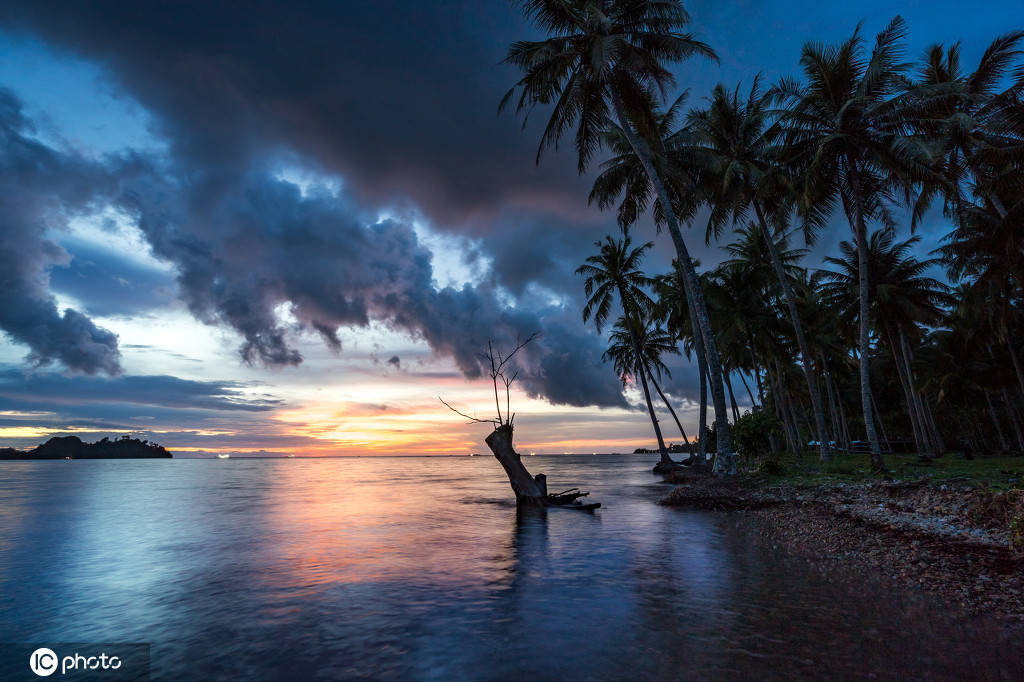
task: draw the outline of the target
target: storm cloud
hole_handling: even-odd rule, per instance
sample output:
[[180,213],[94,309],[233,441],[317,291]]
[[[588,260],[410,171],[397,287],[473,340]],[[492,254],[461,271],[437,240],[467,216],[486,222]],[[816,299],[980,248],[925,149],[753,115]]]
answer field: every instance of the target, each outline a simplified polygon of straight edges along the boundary
[[71,154],[60,153],[32,138],[33,127],[23,114],[21,104],[11,91],[0,88],[0,228],[4,236],[0,244],[0,327],[11,339],[29,347],[28,362],[38,366],[58,362],[71,369],[89,374],[100,372],[116,374],[122,370],[115,334],[97,326],[82,313],[70,308],[60,311],[49,289],[48,273],[51,266],[67,264],[70,259],[66,251],[47,235],[65,228],[70,218],[91,212],[95,204],[111,187],[111,181],[101,166]]

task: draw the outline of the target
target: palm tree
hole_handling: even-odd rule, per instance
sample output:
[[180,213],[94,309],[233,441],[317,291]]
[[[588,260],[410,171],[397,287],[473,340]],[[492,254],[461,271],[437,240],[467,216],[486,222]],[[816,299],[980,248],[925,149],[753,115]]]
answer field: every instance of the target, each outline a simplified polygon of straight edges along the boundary
[[[613,327],[610,337],[610,346],[603,356],[604,360],[611,360],[616,371],[625,386],[629,377],[635,378],[641,372],[645,373],[672,416],[684,441],[692,448],[683,426],[671,403],[658,382],[658,378],[664,375],[671,377],[671,373],[661,358],[669,354],[679,354],[679,350],[672,334],[652,320],[640,318],[628,318],[622,315]],[[640,356],[635,352],[639,348]]]
[[[824,408],[813,367],[813,358],[797,309],[792,287],[775,243],[777,239],[766,218],[766,213],[789,213],[787,173],[779,163],[781,154],[774,144],[779,130],[770,124],[770,94],[761,94],[759,87],[759,78],[755,78],[745,101],[740,97],[738,88],[730,94],[722,84],[714,87],[709,108],[692,112],[689,117],[690,128],[703,152],[701,169],[712,192],[708,202],[711,209],[708,226],[708,236],[718,236],[726,222],[743,225],[752,209],[769,253],[796,338],[818,432],[825,434]],[[830,456],[826,438],[821,437],[819,447],[821,461],[827,461]]]
[[934,194],[940,193],[946,196],[946,209],[959,220],[968,194],[973,193],[984,199],[998,216],[1005,219],[1010,211],[998,195],[999,176],[1009,168],[1019,169],[1024,162],[1024,148],[1021,144],[1023,118],[1015,121],[1014,112],[1019,116],[1021,91],[1024,86],[1024,69],[1019,68],[1008,78],[1023,53],[1017,46],[1024,40],[1024,31],[1017,30],[996,38],[984,52],[975,71],[966,75],[961,68],[959,42],[947,48],[936,43],[926,50],[923,64],[919,70],[918,90],[928,94],[929,116],[915,122],[915,130],[922,143],[936,148],[935,155],[942,159],[942,168],[948,182],[931,184],[922,195],[916,212],[920,215]]
[[[889,347],[906,400],[908,414],[919,453],[940,455],[938,440],[927,419],[913,365],[913,353],[908,339],[917,339],[920,335],[920,325],[938,325],[945,316],[945,309],[953,303],[948,287],[925,273],[939,263],[938,259],[919,260],[912,255],[912,249],[920,240],[920,236],[897,242],[890,229],[873,232],[869,240],[867,261],[869,274],[872,322]],[[858,256],[854,245],[844,241],[839,245],[841,257],[826,257],[825,261],[836,269],[820,271],[823,295],[831,300],[848,320],[855,320],[859,312],[858,297]]]
[[654,311],[657,318],[663,321],[671,332],[676,343],[682,343],[688,359],[692,350],[697,358],[699,381],[699,408],[697,441],[700,449],[700,460],[705,462],[707,441],[707,366],[700,334],[694,331],[692,307],[687,298],[678,268],[674,268],[668,273],[656,276],[653,281],[656,302]]
[[501,101],[504,108],[519,93],[515,106],[517,112],[529,112],[537,105],[554,105],[539,145],[537,160],[546,147],[555,146],[561,137],[574,127],[579,172],[584,172],[614,118],[653,187],[678,256],[677,263],[703,339],[711,375],[720,454],[729,460],[732,450],[720,360],[695,269],[689,255],[662,171],[665,165],[653,103],[675,82],[668,65],[699,55],[716,58],[712,49],[684,31],[690,19],[679,0],[518,0],[527,17],[550,35],[542,41],[518,41],[510,47],[505,61],[518,67],[524,75]]
[[[586,277],[584,288],[587,299],[582,312],[584,323],[592,318],[599,334],[613,309],[616,296],[627,320],[639,319],[643,310],[649,310],[654,304],[644,289],[651,283],[639,267],[645,253],[653,244],[648,242],[636,248],[631,248],[631,241],[628,236],[616,241],[608,235],[603,242],[595,242],[600,253],[588,257],[585,264],[576,269],[576,273]],[[652,404],[646,372],[639,372],[642,389],[657,439],[662,463],[672,464],[665,445],[660,426]],[[628,324],[628,331],[635,358],[645,357],[640,348],[636,324]]]
[[889,208],[900,191],[909,197],[911,183],[925,174],[922,166],[912,163],[911,147],[899,144],[899,136],[906,132],[907,104],[902,96],[907,66],[899,61],[906,29],[903,19],[897,16],[876,38],[875,44],[867,56],[859,25],[852,37],[836,47],[807,42],[802,49],[801,63],[807,83],[801,84],[787,78],[776,87],[775,94],[790,106],[781,117],[791,163],[801,172],[800,205],[805,214],[820,215],[840,199],[857,245],[860,302],[859,337],[861,400],[873,468],[884,471],[874,420],[870,376],[870,342],[867,222],[873,219],[891,227],[894,223]]

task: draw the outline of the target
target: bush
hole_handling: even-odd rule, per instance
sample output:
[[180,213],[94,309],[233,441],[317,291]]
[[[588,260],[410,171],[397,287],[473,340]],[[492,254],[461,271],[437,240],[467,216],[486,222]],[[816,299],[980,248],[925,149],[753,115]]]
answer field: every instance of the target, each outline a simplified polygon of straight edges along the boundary
[[782,434],[782,424],[775,416],[762,410],[754,412],[748,412],[735,422],[732,433],[735,448],[740,456],[751,460],[758,456],[767,454],[770,450],[770,440],[772,436],[780,438]]
[[758,468],[759,472],[765,474],[772,476],[782,476],[788,473],[786,469],[777,457],[768,455],[762,459]]

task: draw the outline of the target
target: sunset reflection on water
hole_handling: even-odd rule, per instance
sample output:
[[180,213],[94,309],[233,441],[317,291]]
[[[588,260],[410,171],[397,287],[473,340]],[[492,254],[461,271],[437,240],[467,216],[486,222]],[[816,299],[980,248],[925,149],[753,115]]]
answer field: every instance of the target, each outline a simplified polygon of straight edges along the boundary
[[594,514],[555,509],[544,515],[518,515],[501,468],[491,457],[6,462],[0,475],[0,641],[128,641],[152,643],[153,679],[501,679],[535,677],[597,679],[744,677],[794,679],[812,668],[817,676],[846,679],[880,671],[912,677],[963,677],[984,670],[988,677],[1020,678],[1019,642],[1007,642],[983,622],[967,623],[926,598],[866,582],[864,576],[818,572],[779,551],[742,515],[678,511],[655,504],[668,488],[649,472],[650,456],[531,456],[531,471],[547,473],[552,489],[580,485],[604,505]]

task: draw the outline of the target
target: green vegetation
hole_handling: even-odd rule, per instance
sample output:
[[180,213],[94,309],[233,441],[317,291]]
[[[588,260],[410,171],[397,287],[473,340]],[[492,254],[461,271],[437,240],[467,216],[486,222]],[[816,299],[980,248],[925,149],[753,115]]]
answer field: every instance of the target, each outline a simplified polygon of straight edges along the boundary
[[[959,454],[949,454],[926,463],[920,462],[917,454],[900,454],[887,456],[891,477],[898,480],[926,479],[934,485],[955,485],[959,487],[971,487],[999,492],[1024,488],[1024,458],[1012,456],[966,460]],[[810,456],[796,457],[789,452],[775,457],[768,455],[750,460],[747,470],[771,475],[774,480],[798,486],[812,486],[831,483],[867,482],[882,479],[872,471],[869,454],[838,455],[831,462],[821,462]],[[761,464],[769,459],[779,468],[777,473],[766,470]]]
[[[666,452],[649,384],[672,406],[657,380],[667,373],[659,355],[681,352],[695,359],[700,379],[699,452],[715,452],[715,471],[730,470],[736,453],[765,448],[774,458],[762,468],[792,476],[858,476],[890,469],[900,474],[937,459],[933,473],[950,469],[949,450],[986,457],[1024,451],[1024,365],[1018,348],[1024,327],[1024,30],[996,37],[972,70],[961,64],[959,45],[934,44],[915,62],[904,53],[908,28],[899,16],[868,41],[858,28],[838,45],[807,41],[795,66],[801,73],[769,85],[752,73],[747,85],[720,85],[688,111],[686,95],[672,97],[674,64],[694,56],[714,57],[713,50],[686,32],[690,19],[678,0],[519,0],[520,8],[546,38],[513,43],[506,59],[523,74],[502,102],[525,114],[540,106],[551,111],[537,155],[572,133],[581,174],[605,151],[589,200],[603,209],[614,209],[625,238],[598,241],[599,253],[580,269],[588,299],[583,319],[615,321],[608,357],[625,383],[639,379],[660,449]],[[650,243],[631,250],[629,238],[646,222],[667,231],[677,255],[670,272],[645,274],[638,268]],[[817,263],[806,259],[820,231],[838,219],[848,224],[850,238]],[[710,244],[720,242],[722,261],[702,272],[687,250],[686,227]],[[772,415],[778,429],[743,421],[735,394],[738,378],[756,415]],[[818,452],[816,468],[791,455],[811,447]],[[928,215],[930,239],[909,235]],[[627,276],[616,279],[611,266],[628,261]],[[715,423],[706,423],[710,399]]]

